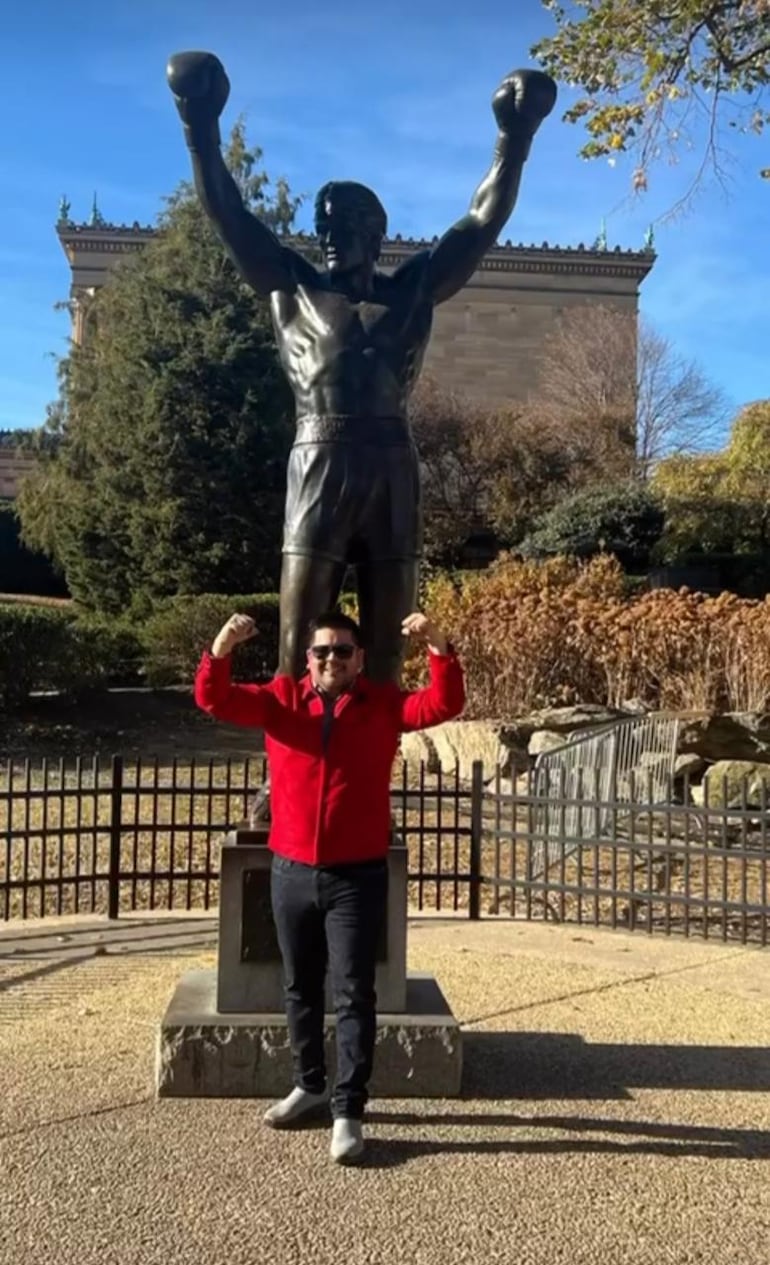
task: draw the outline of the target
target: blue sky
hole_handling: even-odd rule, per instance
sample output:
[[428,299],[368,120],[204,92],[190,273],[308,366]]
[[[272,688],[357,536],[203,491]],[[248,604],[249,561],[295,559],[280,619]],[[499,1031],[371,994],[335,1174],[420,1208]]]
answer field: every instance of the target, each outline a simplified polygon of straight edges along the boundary
[[[39,424],[56,392],[54,355],[65,353],[69,317],[52,306],[68,294],[69,268],[54,231],[59,197],[66,192],[76,221],[87,220],[94,191],[108,221],[152,223],[165,193],[188,175],[186,150],[163,72],[169,53],[187,48],[209,48],[223,59],[233,87],[223,129],[244,111],[250,139],[263,147],[269,173],[286,176],[295,192],[313,193],[327,178],[354,178],[374,186],[389,212],[390,232],[419,237],[440,233],[462,214],[489,161],[495,132],[489,100],[504,72],[529,63],[529,45],[552,26],[538,0],[482,0],[454,10],[450,0],[383,0],[371,7],[345,0],[274,6],[266,17],[247,0],[71,0],[28,0],[3,17],[6,118],[0,172],[0,428]],[[716,185],[704,191],[687,215],[656,224],[658,262],[642,289],[642,312],[687,357],[696,358],[736,405],[770,395],[766,316],[770,283],[767,231],[770,185],[755,174],[768,161],[762,141],[738,138],[728,198]],[[661,218],[687,185],[697,156],[684,154],[679,166],[654,170],[648,195],[629,198],[630,163],[585,162],[576,156],[582,133],[552,117],[537,136],[516,210],[504,235],[515,242],[592,243],[605,216],[610,246],[640,247],[648,224]],[[309,228],[309,206],[301,212],[300,225]]]

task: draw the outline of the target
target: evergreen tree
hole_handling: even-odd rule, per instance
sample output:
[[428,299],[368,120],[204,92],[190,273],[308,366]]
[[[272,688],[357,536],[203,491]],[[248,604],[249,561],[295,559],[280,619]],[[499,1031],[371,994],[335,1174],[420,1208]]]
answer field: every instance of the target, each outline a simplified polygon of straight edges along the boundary
[[[287,452],[291,441],[291,396],[278,361],[268,306],[241,280],[216,237],[190,185],[185,183],[167,201],[156,238],[115,272],[94,298],[87,317],[87,337],[61,366],[61,395],[35,441],[41,464],[22,489],[19,505],[25,543],[48,552],[63,573],[72,594],[88,608],[113,614],[129,607],[142,612],[163,596],[182,593],[255,591],[274,587],[278,577]],[[267,175],[258,167],[262,152],[248,149],[241,121],[232,133],[226,159],[248,205],[280,233],[290,230],[298,203],[281,180],[271,197]]]

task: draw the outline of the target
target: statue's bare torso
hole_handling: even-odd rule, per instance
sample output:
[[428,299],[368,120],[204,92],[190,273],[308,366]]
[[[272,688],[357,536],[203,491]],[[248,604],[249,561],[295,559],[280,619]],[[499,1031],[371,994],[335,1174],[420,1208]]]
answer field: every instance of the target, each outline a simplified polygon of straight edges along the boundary
[[409,395],[420,371],[431,331],[433,302],[423,282],[426,257],[416,257],[391,277],[377,270],[372,277],[372,294],[365,300],[355,300],[331,286],[329,278],[302,260],[292,268],[296,288],[272,292],[271,309],[281,361],[295,397],[297,417],[345,416],[366,419],[405,417]]

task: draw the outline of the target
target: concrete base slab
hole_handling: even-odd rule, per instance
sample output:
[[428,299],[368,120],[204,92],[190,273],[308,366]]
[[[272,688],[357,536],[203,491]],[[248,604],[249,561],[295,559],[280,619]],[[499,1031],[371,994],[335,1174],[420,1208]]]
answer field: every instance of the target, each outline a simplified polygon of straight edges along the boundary
[[[216,1010],[217,974],[215,969],[190,971],[181,978],[159,1027],[156,1051],[156,1089],[158,1097],[281,1097],[292,1086],[292,1062],[286,1019],[283,1013],[221,1013]],[[407,979],[407,1012],[378,1014],[374,1074],[369,1088],[373,1097],[458,1097],[462,1072],[462,1033],[434,976],[410,972]],[[334,1016],[328,1016],[326,1032],[327,1068],[334,1079]]]

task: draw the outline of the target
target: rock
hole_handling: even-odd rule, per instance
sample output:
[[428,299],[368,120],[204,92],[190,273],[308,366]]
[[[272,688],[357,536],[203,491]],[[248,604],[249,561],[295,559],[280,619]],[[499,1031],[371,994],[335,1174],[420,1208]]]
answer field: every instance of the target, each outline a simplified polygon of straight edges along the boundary
[[652,709],[642,699],[635,697],[621,702],[621,711],[627,715],[647,715]]
[[485,790],[494,794],[498,794],[502,797],[524,796],[529,795],[532,789],[532,784],[529,771],[520,774],[514,779],[501,777],[498,785],[496,776],[485,783]]
[[532,714],[517,723],[529,729],[531,733],[537,730],[547,730],[562,734],[568,734],[578,729],[591,728],[611,723],[623,719],[625,715],[622,711],[596,704],[580,704],[575,706],[547,709]]
[[[578,731],[587,735],[595,728],[630,718],[631,699],[624,710],[591,704],[545,709],[509,722],[500,719],[453,721],[419,733],[403,735],[401,742],[402,756],[412,768],[423,762],[430,773],[453,770],[459,760],[461,778],[470,778],[474,760],[482,761],[485,780],[493,777],[497,768],[508,777],[512,767],[529,768],[537,755],[552,750]],[[681,715],[675,778],[698,777],[707,762],[737,760],[770,765],[770,714],[754,713],[709,714],[692,712]]]
[[532,735],[528,744],[528,751],[530,756],[536,757],[542,753],[548,752],[564,745],[566,735],[549,730],[536,730]]
[[435,746],[429,735],[436,729],[402,734],[400,742],[400,749],[402,758],[411,769],[418,770],[423,763],[427,772],[434,775],[440,771],[440,764]]
[[401,746],[404,758],[409,760],[411,752],[420,749],[410,742],[412,738],[422,737],[430,744],[435,754],[435,772],[439,767],[445,772],[453,772],[458,762],[461,778],[470,779],[474,762],[481,761],[485,780],[491,779],[499,768],[502,776],[510,776],[514,767],[527,768],[531,764],[526,747],[529,731],[523,731],[517,723],[507,724],[497,721],[453,721],[422,731],[420,735],[404,735]]
[[699,776],[706,769],[706,762],[701,756],[693,752],[676,755],[673,773],[674,779],[681,779],[686,777],[691,779]]
[[703,780],[709,806],[741,808],[744,804],[749,807],[761,807],[764,792],[766,806],[770,806],[770,766],[766,763],[737,760],[720,760],[713,764],[706,772]]
[[770,763],[770,715],[763,713],[727,713],[719,715],[706,713],[695,713],[682,716],[678,746],[679,753],[695,753],[709,761],[732,760],[743,760],[759,763]]

